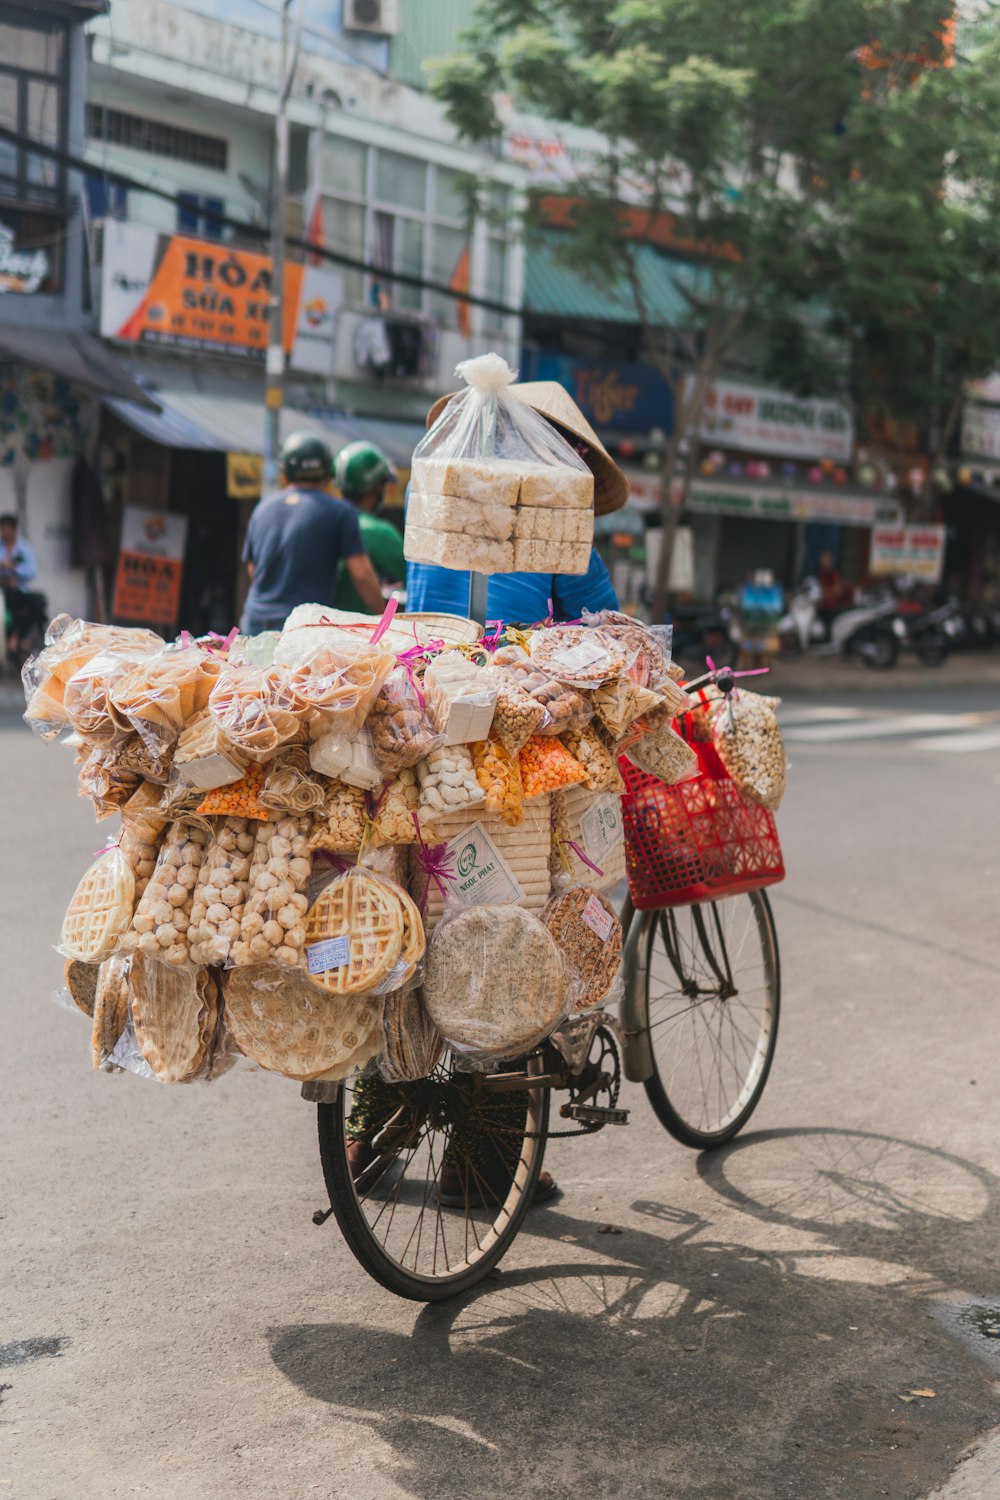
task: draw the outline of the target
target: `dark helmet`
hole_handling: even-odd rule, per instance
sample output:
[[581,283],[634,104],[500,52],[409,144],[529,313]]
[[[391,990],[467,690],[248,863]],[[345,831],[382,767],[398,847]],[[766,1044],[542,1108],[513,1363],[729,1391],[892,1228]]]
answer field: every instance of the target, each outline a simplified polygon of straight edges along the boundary
[[293,482],[325,482],[331,478],[333,471],[333,462],[331,450],[324,440],[313,432],[300,431],[290,434],[282,445],[280,453],[280,467],[287,479]]
[[334,472],[337,485],[345,497],[357,499],[395,478],[395,469],[384,453],[374,445],[363,441],[358,441],[345,446],[338,455]]

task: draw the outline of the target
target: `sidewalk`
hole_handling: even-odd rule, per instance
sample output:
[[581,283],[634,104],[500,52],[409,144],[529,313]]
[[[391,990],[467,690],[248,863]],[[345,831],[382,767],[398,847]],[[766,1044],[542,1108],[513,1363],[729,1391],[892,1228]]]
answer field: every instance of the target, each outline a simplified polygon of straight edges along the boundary
[[985,1500],[1000,1495],[1000,1435],[994,1435],[962,1461],[943,1485],[932,1493],[928,1500]]
[[779,659],[766,678],[758,679],[759,691],[790,695],[873,694],[880,696],[899,691],[922,692],[979,685],[992,694],[1000,685],[1000,650],[961,652],[952,656],[940,668],[928,668],[907,653],[896,666],[887,670],[870,669],[860,662],[827,657]]

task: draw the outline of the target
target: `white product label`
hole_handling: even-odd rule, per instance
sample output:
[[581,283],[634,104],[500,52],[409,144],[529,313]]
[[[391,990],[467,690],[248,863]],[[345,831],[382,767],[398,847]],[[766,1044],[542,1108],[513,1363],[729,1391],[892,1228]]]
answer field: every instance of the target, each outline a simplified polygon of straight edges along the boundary
[[350,938],[345,935],[336,938],[325,940],[306,948],[308,974],[319,974],[348,964],[350,960]]
[[614,924],[614,918],[595,895],[589,899],[583,909],[581,916],[583,921],[598,937],[602,942],[606,942],[611,934]]
[[521,900],[524,893],[516,878],[482,824],[477,822],[450,841],[448,847],[456,877],[446,885],[450,896],[462,905],[469,906],[482,904],[497,905],[515,904]]
[[404,959],[400,958],[386,977],[380,984],[373,988],[372,993],[378,995],[388,994],[396,990],[407,976],[411,965]]
[[579,823],[582,847],[590,860],[604,869],[610,852],[624,839],[624,833],[619,798],[613,794],[605,793],[596,798],[591,807],[581,815]]
[[595,665],[606,662],[607,654],[599,643],[581,642],[575,646],[557,650],[552,653],[552,660],[569,672],[582,672]]

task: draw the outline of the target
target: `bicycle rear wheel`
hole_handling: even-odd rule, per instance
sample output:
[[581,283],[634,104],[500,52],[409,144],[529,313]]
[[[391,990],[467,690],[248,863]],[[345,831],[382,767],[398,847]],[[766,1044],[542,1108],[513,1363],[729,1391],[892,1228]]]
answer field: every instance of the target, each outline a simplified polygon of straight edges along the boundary
[[[370,1275],[395,1294],[419,1301],[438,1301],[469,1289],[490,1272],[514,1240],[534,1193],[543,1158],[549,1108],[548,1089],[527,1087],[514,1093],[485,1093],[472,1073],[458,1071],[449,1053],[428,1078],[415,1083],[389,1084],[378,1077],[345,1082],[339,1089],[336,1102],[318,1106],[319,1142],[324,1175],[335,1217],[351,1250]],[[347,1153],[351,1142],[362,1142],[367,1162],[355,1177]],[[528,1072],[539,1070],[537,1059],[529,1059]]]
[[770,905],[763,890],[719,901],[652,912],[647,915],[646,1018],[655,1071],[644,1084],[651,1104],[667,1130],[684,1144],[703,1149],[718,1146],[735,1137],[756,1108],[767,1080],[776,1045],[780,1004],[780,974],[776,934]]

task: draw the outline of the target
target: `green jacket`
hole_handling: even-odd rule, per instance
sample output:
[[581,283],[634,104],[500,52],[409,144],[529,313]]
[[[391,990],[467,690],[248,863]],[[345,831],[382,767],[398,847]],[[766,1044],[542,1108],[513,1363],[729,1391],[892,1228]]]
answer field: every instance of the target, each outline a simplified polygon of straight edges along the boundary
[[[406,570],[402,536],[396,527],[386,519],[361,511],[358,515],[362,543],[381,582],[400,583],[405,582]],[[337,575],[334,604],[336,608],[354,612],[369,613],[351,579],[345,562],[341,560]]]

